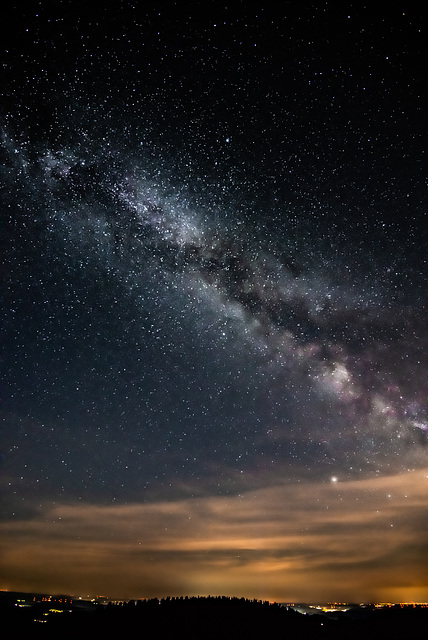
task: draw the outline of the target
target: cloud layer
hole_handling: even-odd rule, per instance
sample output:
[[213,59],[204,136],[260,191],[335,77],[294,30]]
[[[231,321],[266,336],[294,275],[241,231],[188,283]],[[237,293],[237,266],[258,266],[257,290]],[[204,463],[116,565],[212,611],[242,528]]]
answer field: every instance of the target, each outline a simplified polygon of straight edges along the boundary
[[191,498],[179,501],[121,505],[65,504],[43,507],[26,520],[4,523],[1,528],[3,553],[3,584],[10,589],[31,588],[91,595],[108,592],[108,596],[133,598],[189,594],[240,594],[250,597],[268,597],[277,601],[345,598],[351,601],[405,599],[409,592],[419,593],[422,600],[428,597],[425,572],[426,544],[422,541],[427,522],[423,515],[428,486],[428,469],[403,475],[345,482],[333,477],[330,482],[309,485],[283,484],[265,489],[249,491],[239,496]]

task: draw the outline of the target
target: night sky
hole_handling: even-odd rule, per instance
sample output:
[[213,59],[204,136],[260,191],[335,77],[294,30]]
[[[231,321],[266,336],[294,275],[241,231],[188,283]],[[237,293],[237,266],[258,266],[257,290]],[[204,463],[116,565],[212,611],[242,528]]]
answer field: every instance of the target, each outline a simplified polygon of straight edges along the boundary
[[391,2],[385,13],[371,3],[237,2],[83,2],[57,1],[13,3],[1,26],[1,244],[2,248],[1,517],[0,588],[128,598],[192,595],[228,595],[284,601],[428,601],[428,459],[427,352],[426,30],[420,3]]

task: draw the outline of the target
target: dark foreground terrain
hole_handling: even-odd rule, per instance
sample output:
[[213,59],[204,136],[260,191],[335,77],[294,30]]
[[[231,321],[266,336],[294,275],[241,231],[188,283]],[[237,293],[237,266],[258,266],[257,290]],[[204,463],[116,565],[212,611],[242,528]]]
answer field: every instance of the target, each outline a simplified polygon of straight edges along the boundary
[[99,605],[86,601],[72,601],[69,597],[59,596],[49,600],[40,596],[3,592],[0,596],[0,608],[2,628],[17,637],[71,639],[82,640],[92,638],[113,639],[127,637],[153,638],[157,640],[181,638],[190,639],[269,639],[273,638],[307,640],[325,639],[367,640],[373,638],[402,638],[408,640],[425,637],[428,631],[428,608],[420,606],[395,606],[385,609],[370,607],[358,607],[332,615],[320,614],[306,615],[280,605],[258,601],[224,597],[178,598],[156,599],[118,604]]

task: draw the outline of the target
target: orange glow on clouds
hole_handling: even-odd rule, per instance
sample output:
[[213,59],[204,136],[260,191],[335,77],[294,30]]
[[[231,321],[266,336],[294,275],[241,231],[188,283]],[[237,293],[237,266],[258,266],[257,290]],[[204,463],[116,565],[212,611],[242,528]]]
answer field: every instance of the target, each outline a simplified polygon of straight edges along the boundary
[[17,590],[55,591],[84,595],[102,592],[113,598],[131,598],[176,595],[234,595],[281,601],[372,600],[428,600],[428,562],[426,530],[428,471],[417,471],[402,475],[347,482],[283,485],[248,492],[240,496],[195,498],[145,504],[109,505],[76,504],[48,505],[29,519],[3,523],[0,528],[2,543],[2,587]]

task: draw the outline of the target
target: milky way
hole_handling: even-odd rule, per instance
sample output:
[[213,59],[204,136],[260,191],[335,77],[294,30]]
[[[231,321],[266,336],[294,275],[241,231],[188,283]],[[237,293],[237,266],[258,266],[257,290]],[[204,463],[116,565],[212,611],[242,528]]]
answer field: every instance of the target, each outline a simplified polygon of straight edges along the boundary
[[239,13],[225,8],[208,15],[147,8],[143,17],[128,2],[110,16],[93,8],[83,20],[66,5],[14,17],[12,33],[21,33],[23,40],[5,39],[2,112],[2,194],[4,291],[2,416],[5,425],[2,469],[6,519],[29,518],[63,504],[146,505],[204,497],[207,501],[265,495],[276,501],[275,487],[352,483],[383,482],[426,469],[428,416],[427,398],[426,259],[423,96],[418,20],[403,13],[384,18],[361,11],[309,8]]
[[[300,238],[285,224],[281,234],[258,228],[241,217],[229,220],[218,207],[213,211],[207,196],[196,199],[169,180],[155,179],[144,175],[144,162],[135,157],[132,165],[121,149],[108,152],[95,138],[70,148],[39,149],[33,164],[9,138],[5,139],[15,165],[11,177],[23,190],[16,206],[26,208],[21,224],[31,235],[33,258],[44,275],[25,273],[40,294],[33,303],[38,311],[48,306],[35,326],[36,340],[49,343],[45,353],[55,361],[59,397],[69,389],[90,420],[101,420],[94,388],[103,379],[101,400],[109,406],[117,398],[115,425],[100,412],[115,443],[121,433],[134,442],[118,455],[126,458],[150,438],[164,455],[173,442],[188,465],[189,451],[197,468],[178,463],[179,473],[200,474],[212,454],[227,462],[230,474],[294,462],[293,474],[316,465],[321,475],[333,471],[344,475],[412,468],[425,461],[426,417],[423,351],[426,344],[418,286],[415,301],[404,288],[414,273],[397,274],[403,282],[393,287],[394,256],[364,256],[370,261],[366,274],[352,254],[352,236],[349,240],[349,258],[316,239],[308,222],[301,231],[307,251],[293,250]],[[53,335],[57,325],[74,335],[82,351],[87,341],[92,355],[78,354],[86,371],[80,381],[67,345]],[[132,427],[127,427],[128,393],[132,396]],[[40,378],[48,374],[43,368],[35,385],[50,394]],[[125,349],[133,364],[120,360]],[[107,353],[95,354],[105,341]],[[95,311],[97,326],[89,319]]]

